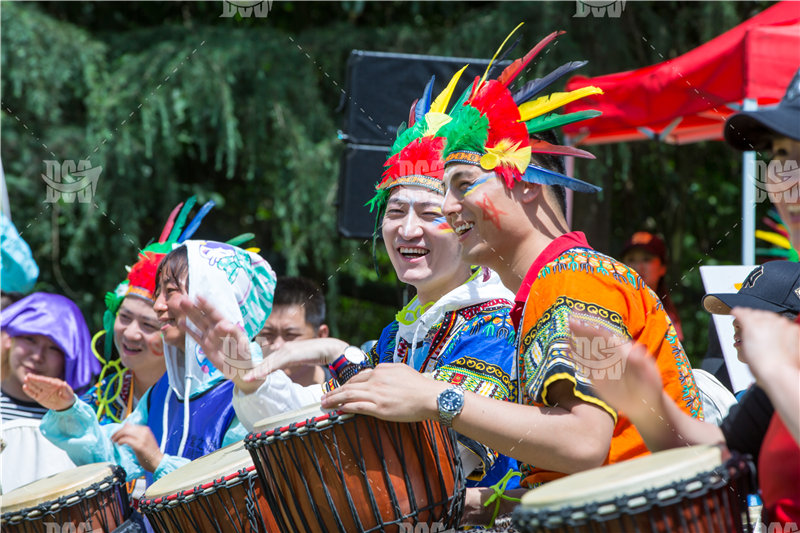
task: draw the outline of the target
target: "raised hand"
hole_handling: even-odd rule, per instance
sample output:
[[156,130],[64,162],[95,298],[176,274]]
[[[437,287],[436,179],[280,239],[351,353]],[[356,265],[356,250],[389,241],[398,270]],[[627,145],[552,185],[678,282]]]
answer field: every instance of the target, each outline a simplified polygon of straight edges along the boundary
[[749,366],[758,383],[766,389],[772,378],[788,372],[797,373],[800,369],[800,327],[774,312],[742,308],[735,308],[730,312],[736,319],[741,329],[742,345],[741,356]]
[[615,335],[603,328],[599,328],[574,318],[570,318],[570,328],[573,334],[574,348],[573,357],[580,370],[592,383],[599,395],[612,407],[623,412],[632,419],[640,415],[649,416],[650,410],[661,402],[663,383],[658,367],[643,345],[636,345]]
[[41,405],[48,409],[59,411],[68,409],[75,403],[75,395],[73,390],[68,383],[60,379],[33,374],[29,374],[25,376],[23,387],[23,391]]
[[160,463],[164,455],[160,450],[159,446],[150,428],[147,426],[132,424],[123,424],[121,428],[111,436],[111,441],[118,445],[127,445],[133,450],[140,465],[149,472],[153,473]]
[[264,361],[252,370],[245,373],[243,380],[249,382],[262,381],[272,372],[297,366],[312,365],[328,365],[341,355],[348,344],[338,339],[327,337],[293,341],[284,343],[279,349],[270,352],[267,344],[262,344],[262,352],[264,356]]
[[195,304],[185,294],[180,301],[181,308],[195,327],[190,327],[185,321],[178,325],[199,344],[207,358],[229,379],[245,392],[251,392],[258,387],[258,383],[242,381],[244,374],[256,366],[251,357],[249,340],[242,328],[227,319],[210,303],[199,295]]

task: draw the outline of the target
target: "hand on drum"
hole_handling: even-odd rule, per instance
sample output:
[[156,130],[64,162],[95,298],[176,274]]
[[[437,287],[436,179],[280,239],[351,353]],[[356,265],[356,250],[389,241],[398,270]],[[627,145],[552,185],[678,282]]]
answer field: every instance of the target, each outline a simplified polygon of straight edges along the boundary
[[[579,363],[583,360],[592,371],[589,377],[600,396],[614,408],[623,412],[632,419],[640,415],[648,416],[652,407],[659,405],[662,399],[663,381],[654,360],[649,355],[643,345],[636,345],[613,334],[610,331],[571,317],[570,324],[576,353],[574,355]],[[611,362],[622,370],[619,374],[604,370],[598,365],[604,360],[609,361],[607,367],[612,368]]]
[[59,411],[65,410],[71,407],[75,401],[75,395],[73,390],[68,383],[60,379],[33,374],[29,374],[24,377],[23,391],[41,405],[48,409]]
[[297,366],[310,365],[327,365],[333,362],[344,350],[349,345],[338,339],[329,337],[298,340],[284,343],[276,350],[270,352],[266,343],[262,345],[262,352],[264,356],[264,361],[252,370],[246,373],[243,378],[245,382],[260,382],[273,372]]
[[379,365],[374,369],[361,371],[344,385],[325,394],[322,399],[322,407],[326,409],[339,409],[345,412],[371,415],[381,419],[399,422],[411,422],[429,419],[438,420],[437,396],[450,385],[448,383],[430,379],[407,365],[398,363],[385,363]]
[[792,371],[796,374],[800,368],[800,328],[785,318],[773,312],[742,308],[735,308],[730,312],[736,319],[741,329],[741,339],[742,345],[741,356],[749,366],[759,385],[766,389],[771,381],[777,376]]
[[146,426],[126,423],[117,431],[111,437],[112,442],[118,445],[128,445],[133,451],[140,465],[149,472],[153,473],[160,463],[164,455],[161,451],[157,442],[150,428]]
[[245,393],[255,391],[260,383],[248,382],[243,381],[244,374],[254,368],[250,352],[250,342],[242,328],[226,319],[220,312],[201,296],[197,296],[197,302],[193,303],[185,294],[181,298],[180,306],[188,318],[197,329],[189,327],[184,321],[180,325],[200,346],[208,359],[230,380]]

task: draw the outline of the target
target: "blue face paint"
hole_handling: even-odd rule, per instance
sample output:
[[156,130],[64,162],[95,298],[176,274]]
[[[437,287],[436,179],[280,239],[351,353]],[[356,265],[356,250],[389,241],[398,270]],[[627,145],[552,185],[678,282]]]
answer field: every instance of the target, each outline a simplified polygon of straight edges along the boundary
[[470,185],[469,185],[465,191],[464,196],[465,197],[471,194],[477,190],[481,186],[490,180],[491,178],[495,177],[495,173],[487,173],[483,174],[478,178]]

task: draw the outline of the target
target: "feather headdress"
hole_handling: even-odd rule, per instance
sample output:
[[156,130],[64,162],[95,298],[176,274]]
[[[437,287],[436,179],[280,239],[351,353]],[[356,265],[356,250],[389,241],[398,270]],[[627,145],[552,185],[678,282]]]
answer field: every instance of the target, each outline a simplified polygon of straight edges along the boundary
[[[593,158],[590,153],[567,146],[561,146],[530,139],[531,134],[600,115],[596,110],[557,116],[553,111],[575,100],[594,94],[602,94],[602,90],[596,87],[587,87],[576,91],[538,96],[559,78],[585,64],[587,62],[568,62],[544,77],[526,84],[513,95],[507,88],[547,45],[564,32],[553,32],[542,40],[523,57],[514,61],[494,80],[487,80],[494,58],[482,78],[476,78],[449,113],[452,120],[441,128],[438,134],[448,139],[444,150],[445,166],[454,163],[466,163],[496,172],[510,189],[517,180],[550,185],[560,185],[583,192],[597,192],[598,187],[544,168],[532,163],[532,154],[538,153]],[[495,58],[499,55],[506,43],[522,24],[520,24],[506,39],[495,54]]]

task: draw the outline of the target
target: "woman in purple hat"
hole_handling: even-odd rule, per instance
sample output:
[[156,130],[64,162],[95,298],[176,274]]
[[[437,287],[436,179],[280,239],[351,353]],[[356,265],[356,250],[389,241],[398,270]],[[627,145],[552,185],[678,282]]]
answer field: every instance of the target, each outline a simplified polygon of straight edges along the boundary
[[77,390],[85,389],[100,370],[100,364],[91,351],[91,337],[83,316],[76,304],[62,295],[39,292],[32,294],[5,308],[0,319],[0,341],[5,370],[0,389],[0,413],[3,423],[3,438],[6,448],[3,452],[2,487],[5,491],[73,466],[66,456],[42,437],[37,425],[48,410],[35,402],[23,388],[25,376],[33,374],[63,379]]

